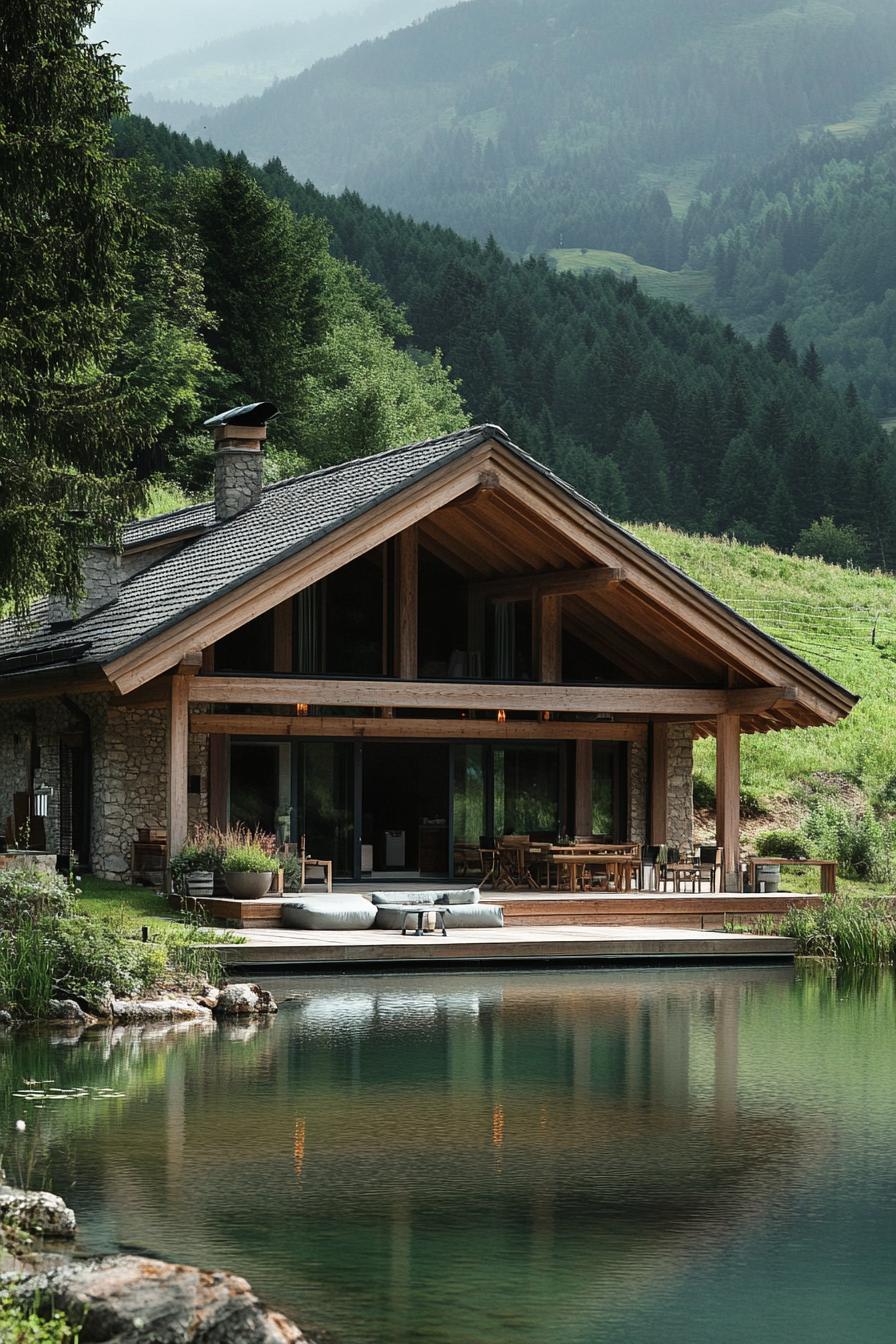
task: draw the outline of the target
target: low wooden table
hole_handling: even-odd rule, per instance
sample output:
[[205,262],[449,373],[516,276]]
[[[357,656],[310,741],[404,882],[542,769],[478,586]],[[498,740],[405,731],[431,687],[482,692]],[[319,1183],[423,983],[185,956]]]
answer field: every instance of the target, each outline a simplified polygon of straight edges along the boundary
[[[414,936],[420,937],[428,933],[434,933],[441,932],[443,937],[447,937],[443,910],[431,904],[427,905],[408,905],[396,907],[403,916],[402,937],[408,933],[407,917],[417,916],[417,926]],[[434,913],[436,922],[432,930],[423,929],[424,916],[430,912]]]
[[747,871],[751,891],[756,891],[756,869],[764,866],[781,867],[817,867],[820,871],[820,884],[822,893],[832,895],[836,893],[837,862],[833,860],[817,859],[794,859],[774,857],[754,857],[747,860]]

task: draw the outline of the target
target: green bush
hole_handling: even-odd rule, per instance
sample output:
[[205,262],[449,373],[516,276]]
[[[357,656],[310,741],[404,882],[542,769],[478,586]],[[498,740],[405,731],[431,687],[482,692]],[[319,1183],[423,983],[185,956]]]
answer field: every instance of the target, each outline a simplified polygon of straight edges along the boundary
[[110,990],[116,997],[144,993],[164,976],[168,964],[164,944],[137,941],[107,922],[92,919],[85,915],[76,915],[58,923],[52,933],[55,956],[55,981],[62,989],[94,999]]
[[869,807],[859,816],[831,800],[821,799],[814,804],[805,824],[806,835],[821,857],[836,859],[842,875],[862,880],[887,880],[891,870],[893,832],[885,829]]
[[716,803],[715,789],[709,781],[699,775],[695,774],[693,780],[693,803],[696,808],[713,809]]
[[223,871],[231,873],[244,872],[271,872],[276,865],[276,860],[259,845],[250,843],[236,846],[228,850],[224,857],[223,864]]
[[72,886],[64,879],[36,867],[26,868],[8,868],[0,870],[0,928],[5,928],[29,921],[34,921],[45,915],[52,916],[63,916],[71,913],[74,906],[74,894]]
[[760,857],[771,856],[790,859],[804,858],[810,856],[806,838],[800,831],[781,829],[758,833],[755,840],[756,852]]
[[80,1329],[69,1324],[61,1312],[53,1312],[48,1318],[38,1314],[39,1303],[24,1307],[18,1306],[8,1294],[2,1293],[0,1297],[0,1339],[5,1344],[77,1344],[80,1339]]

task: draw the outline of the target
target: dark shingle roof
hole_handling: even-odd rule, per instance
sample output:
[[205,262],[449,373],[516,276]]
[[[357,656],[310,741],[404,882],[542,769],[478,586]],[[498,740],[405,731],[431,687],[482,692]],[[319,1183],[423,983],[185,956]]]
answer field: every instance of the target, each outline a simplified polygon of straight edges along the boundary
[[209,527],[215,523],[215,509],[212,501],[190,506],[168,513],[145,519],[139,519],[125,525],[122,534],[122,543],[125,550],[130,549],[166,539],[176,540],[178,534],[184,532],[188,533]]
[[[204,532],[122,585],[118,600],[85,616],[63,630],[50,627],[46,599],[33,606],[26,625],[10,619],[0,623],[0,675],[21,670],[19,660],[27,655],[37,662],[104,664],[283,558],[317,540],[448,461],[496,436],[506,443],[504,432],[492,426],[480,426],[321,470],[266,487],[259,502],[227,522],[215,523],[213,504],[201,505],[127,525],[123,536],[126,548],[204,527]],[[15,664],[4,669],[3,659],[15,656]]]
[[105,664],[268,567],[316,541],[453,459],[493,438],[635,546],[710,601],[731,620],[761,635],[763,639],[832,687],[856,700],[844,687],[740,615],[654,549],[607,516],[602,510],[546,467],[517,447],[500,427],[487,424],[313,472],[266,487],[259,502],[227,522],[217,523],[213,504],[203,504],[127,525],[123,534],[126,549],[204,529],[199,536],[185,539],[183,545],[122,585],[118,600],[61,629],[50,627],[46,598],[32,607],[27,627],[10,619],[0,622],[0,677],[39,667]]

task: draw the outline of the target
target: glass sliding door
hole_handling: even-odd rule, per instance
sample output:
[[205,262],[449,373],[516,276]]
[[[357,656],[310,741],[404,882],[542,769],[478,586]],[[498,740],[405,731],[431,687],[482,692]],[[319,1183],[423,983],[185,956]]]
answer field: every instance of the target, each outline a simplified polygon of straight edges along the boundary
[[560,785],[560,751],[556,745],[529,744],[511,747],[494,747],[493,752],[493,800],[494,832],[497,837],[507,834],[527,834],[537,838],[555,839],[559,836],[561,812]]
[[355,745],[349,741],[332,742],[321,740],[297,744],[296,761],[296,838],[305,837],[307,851],[316,858],[332,859],[334,876],[351,879],[355,872]]
[[243,824],[253,829],[260,828],[272,834],[279,835],[278,818],[289,813],[291,802],[291,747],[289,743],[270,743],[254,741],[236,740],[231,743],[230,774],[230,804],[229,815],[231,824]]
[[468,875],[481,874],[480,841],[487,833],[487,766],[486,749],[483,745],[459,743],[452,750],[452,801],[453,871],[455,878],[462,879]]

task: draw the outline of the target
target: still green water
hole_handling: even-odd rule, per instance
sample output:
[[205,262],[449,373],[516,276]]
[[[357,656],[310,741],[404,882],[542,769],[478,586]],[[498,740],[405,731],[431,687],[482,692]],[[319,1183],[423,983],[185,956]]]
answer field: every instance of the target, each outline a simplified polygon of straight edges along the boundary
[[[294,995],[270,1026],[100,1031],[74,1045],[65,1035],[21,1035],[0,1042],[0,1144],[11,1176],[16,1174],[15,1118],[26,1118],[28,1154],[79,1213],[81,1250],[130,1249],[239,1272],[271,1303],[293,1314],[314,1339],[360,1344],[727,1344],[868,1342],[892,1338],[896,1288],[896,997],[891,975],[853,980],[810,968],[401,976],[268,982],[277,996]],[[86,1089],[86,1095],[43,1102],[12,1095],[28,1080]]]

